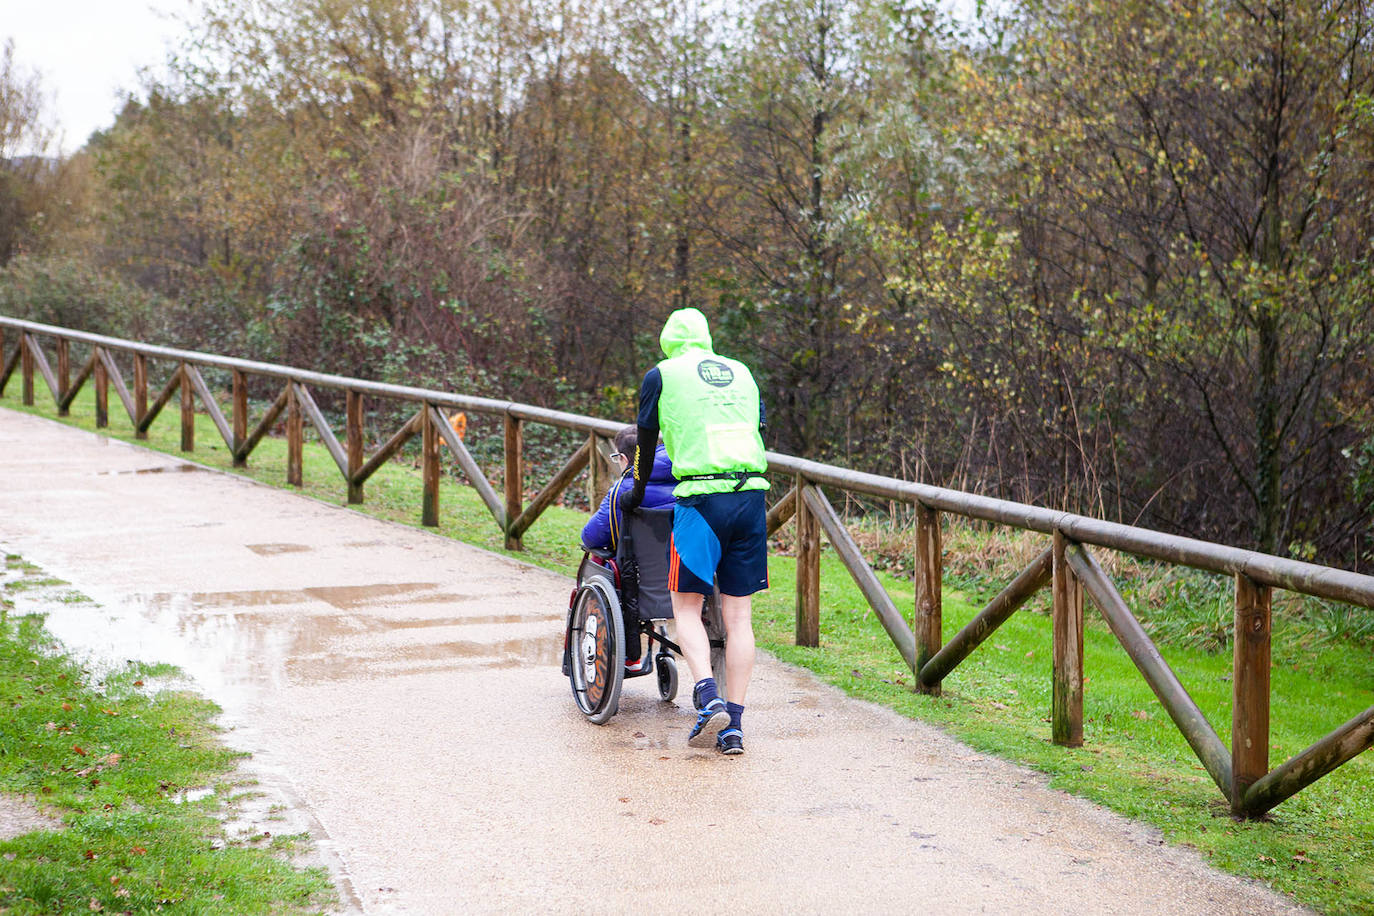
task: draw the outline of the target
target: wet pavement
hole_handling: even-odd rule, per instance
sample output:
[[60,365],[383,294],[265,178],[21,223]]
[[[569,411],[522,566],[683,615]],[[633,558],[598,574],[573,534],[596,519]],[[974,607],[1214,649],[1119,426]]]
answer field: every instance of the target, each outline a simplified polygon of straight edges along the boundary
[[53,607],[49,625],[68,645],[97,663],[130,659],[176,663],[223,709],[227,744],[253,753],[252,770],[313,837],[341,887],[342,913],[547,912],[580,905],[608,912],[940,912],[1247,914],[1299,911],[1265,888],[1210,871],[1192,851],[1166,847],[1155,832],[1046,787],[1043,777],[972,751],[932,728],[846,697],[802,672],[762,657],[750,689],[746,755],[733,759],[686,748],[689,700],[662,703],[650,678],[627,682],[620,715],[601,728],[577,715],[558,667],[570,579],[421,531],[382,521],[47,421],[0,409],[0,545],[71,583],[96,603]]

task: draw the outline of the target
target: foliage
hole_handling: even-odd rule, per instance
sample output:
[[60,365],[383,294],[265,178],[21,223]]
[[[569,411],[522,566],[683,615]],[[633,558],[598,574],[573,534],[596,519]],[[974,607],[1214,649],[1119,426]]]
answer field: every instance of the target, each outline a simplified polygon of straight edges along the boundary
[[93,271],[88,264],[75,257],[21,255],[0,271],[0,314],[58,326],[81,328],[92,332],[136,339],[159,336],[156,331],[163,316],[158,313],[166,307],[157,295],[125,280],[116,274]]

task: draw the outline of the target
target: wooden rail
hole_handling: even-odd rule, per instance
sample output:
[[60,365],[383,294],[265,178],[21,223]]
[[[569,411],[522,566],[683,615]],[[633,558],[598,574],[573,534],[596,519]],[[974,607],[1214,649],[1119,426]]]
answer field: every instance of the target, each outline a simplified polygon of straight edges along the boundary
[[[826,537],[872,607],[922,692],[939,693],[941,682],[1040,589],[1051,589],[1053,622],[1051,732],[1054,743],[1072,747],[1083,742],[1083,616],[1085,595],[1096,606],[1238,817],[1256,817],[1374,745],[1374,707],[1361,711],[1330,734],[1276,768],[1269,769],[1270,636],[1272,593],[1277,588],[1374,609],[1374,577],[1068,513],[865,473],[769,452],[769,473],[792,486],[768,511],[769,534],[796,517],[796,643],[819,645],[821,535]],[[304,371],[284,366],[162,347],[0,317],[0,397],[16,369],[20,372],[24,404],[34,404],[36,375],[45,381],[62,415],[86,381],[95,385],[97,426],[108,425],[107,390],[112,383],[139,439],[174,396],[180,397],[183,451],[194,450],[194,403],[198,399],[240,467],[285,411],[289,484],[301,485],[304,423],[312,425],[347,484],[349,503],[363,502],[365,481],[415,435],[421,435],[422,524],[438,525],[442,443],[480,496],[511,549],[585,468],[593,506],[611,481],[608,441],[622,424],[523,404]],[[1235,582],[1235,629],[1231,747],[1225,747],[1089,550],[1111,550],[1231,576]],[[955,636],[942,640],[941,513],[1037,532],[1050,538],[1042,553]],[[901,502],[916,509],[914,604],[910,623],[889,597],[821,488],[825,487]],[[526,504],[523,443],[525,423],[538,423],[576,432],[586,437],[556,475]],[[503,492],[498,492],[444,416],[454,410],[501,418],[504,449]],[[415,404],[415,413],[369,457],[364,454],[363,398]],[[277,380],[283,388],[250,432],[246,389],[248,377]],[[341,444],[311,390],[336,390],[346,394],[345,429]],[[207,367],[232,373],[231,416],[226,418],[200,371]],[[170,378],[149,404],[148,359],[175,365]],[[76,377],[69,379],[73,344],[91,350]],[[117,356],[132,360],[133,390],[126,386]],[[58,367],[55,372],[41,342],[51,340]]]

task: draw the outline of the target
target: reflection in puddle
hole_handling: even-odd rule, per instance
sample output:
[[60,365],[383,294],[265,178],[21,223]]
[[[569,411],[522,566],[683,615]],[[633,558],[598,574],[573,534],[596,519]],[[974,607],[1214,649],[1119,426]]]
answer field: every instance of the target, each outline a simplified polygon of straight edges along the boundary
[[225,608],[301,604],[308,603],[309,599],[302,590],[252,590],[233,592],[157,593],[135,597],[142,601],[151,611],[182,610],[186,608]]
[[[403,604],[471,601],[472,597],[436,592],[433,582],[368,586],[196,593],[156,593],[138,596],[125,607],[138,611],[148,627],[139,629],[142,638],[166,645],[141,646],[138,654],[181,660],[170,648],[179,645],[192,656],[198,672],[213,671],[225,690],[282,688],[290,684],[417,674],[457,668],[538,666],[560,664],[563,648],[562,613],[445,615],[440,617],[390,616],[357,610],[374,598],[376,604]],[[344,613],[321,612],[321,599]],[[132,631],[111,617],[110,623],[132,635]]]
[[[256,697],[304,685],[482,670],[558,665],[562,659],[564,613],[540,603],[513,603],[504,595],[492,613],[480,613],[489,598],[440,591],[435,583],[391,583],[378,585],[185,593],[166,592],[113,596],[104,601],[96,590],[96,605],[48,605],[48,627],[72,649],[83,649],[113,658],[173,663],[194,678],[233,718],[251,709]],[[423,614],[430,606],[441,613],[431,617]],[[468,616],[457,612],[462,608],[480,612]]]
[[132,469],[111,470],[96,472],[96,476],[144,475],[149,474],[172,473],[184,473],[197,472],[205,469],[195,465],[185,464],[168,466],[160,466]]
[[387,604],[406,603],[444,603],[470,600],[471,596],[435,592],[438,583],[399,583],[355,586],[319,587],[303,589],[306,594],[342,610],[351,610],[379,603]]
[[170,801],[174,804],[182,804],[195,802],[213,795],[215,791],[213,787],[202,787],[198,788],[185,789],[170,797]]
[[562,632],[547,632],[536,638],[503,640],[494,642],[458,640],[427,644],[411,644],[390,646],[377,653],[347,654],[336,651],[296,657],[287,661],[286,670],[294,682],[327,681],[427,673],[469,667],[504,668],[553,665],[561,662],[563,647]]
[[270,556],[289,553],[307,552],[314,549],[308,545],[288,543],[268,543],[266,544],[251,544],[245,545],[248,549],[261,556]]
[[371,585],[316,587],[288,590],[258,590],[180,593],[154,593],[141,597],[147,605],[154,608],[225,608],[307,604],[319,601],[341,610],[355,610],[377,605],[461,603],[473,600],[474,596],[437,591],[438,583],[388,583]]

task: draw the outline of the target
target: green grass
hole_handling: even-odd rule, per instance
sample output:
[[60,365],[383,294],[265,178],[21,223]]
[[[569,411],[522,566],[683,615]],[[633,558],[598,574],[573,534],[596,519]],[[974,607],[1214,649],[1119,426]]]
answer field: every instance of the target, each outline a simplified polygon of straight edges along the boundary
[[[3,614],[0,621],[0,791],[36,799],[63,822],[59,829],[40,829],[0,843],[0,913],[41,914],[64,912],[183,912],[203,914],[318,913],[335,898],[329,877],[321,870],[295,870],[279,852],[245,847],[225,837],[215,813],[240,755],[221,745],[213,721],[219,710],[199,696],[167,689],[151,692],[144,684],[176,673],[166,666],[133,665],[108,674],[98,683],[58,651],[38,616]],[[1,593],[49,587],[59,581],[37,577],[33,567],[10,555]],[[183,788],[214,786],[217,792],[195,803],[177,803]]]
[[[795,564],[779,550],[769,559],[773,589],[757,597],[755,618],[760,646],[855,695],[939,726],[973,746],[1047,773],[1052,785],[1159,827],[1170,841],[1197,848],[1219,868],[1267,882],[1308,905],[1328,913],[1374,913],[1374,759],[1364,754],[1281,805],[1262,821],[1238,822],[1230,818],[1225,802],[1111,634],[1090,609],[1085,642],[1085,747],[1067,750],[1049,743],[1050,625],[1042,599],[1016,615],[949,677],[937,699],[912,692],[912,677],[840,562],[827,549],[822,560],[822,647],[812,650],[793,646]],[[1279,598],[1276,602],[1270,763],[1277,764],[1374,702],[1374,663],[1368,614]],[[1099,556],[1159,642],[1164,656],[1226,744],[1230,730],[1229,584],[1203,576]],[[975,525],[947,527],[944,637],[949,639],[1043,543],[1029,536],[981,531]],[[575,544],[586,514],[555,505],[527,532],[519,558],[571,575],[581,555]],[[504,554],[501,533],[474,492],[449,478],[441,488],[441,533]],[[415,526],[420,518],[419,474],[404,461],[385,466],[367,485],[364,512]],[[306,444],[304,493],[341,505],[346,497],[342,478],[321,446]],[[285,481],[285,443],[268,439],[253,453],[247,475],[280,487]],[[196,462],[228,470],[229,455],[206,417],[198,417]],[[901,557],[910,557],[910,539],[889,530],[888,545],[868,550],[880,566],[904,573]],[[180,429],[171,415],[154,424],[147,446],[177,454]],[[880,574],[898,607],[911,607],[915,597],[908,577]],[[93,410],[79,399],[66,422],[91,430]],[[113,436],[133,440],[127,420],[112,404]],[[18,407],[13,387],[0,405]],[[31,411],[52,417],[51,401]]]

